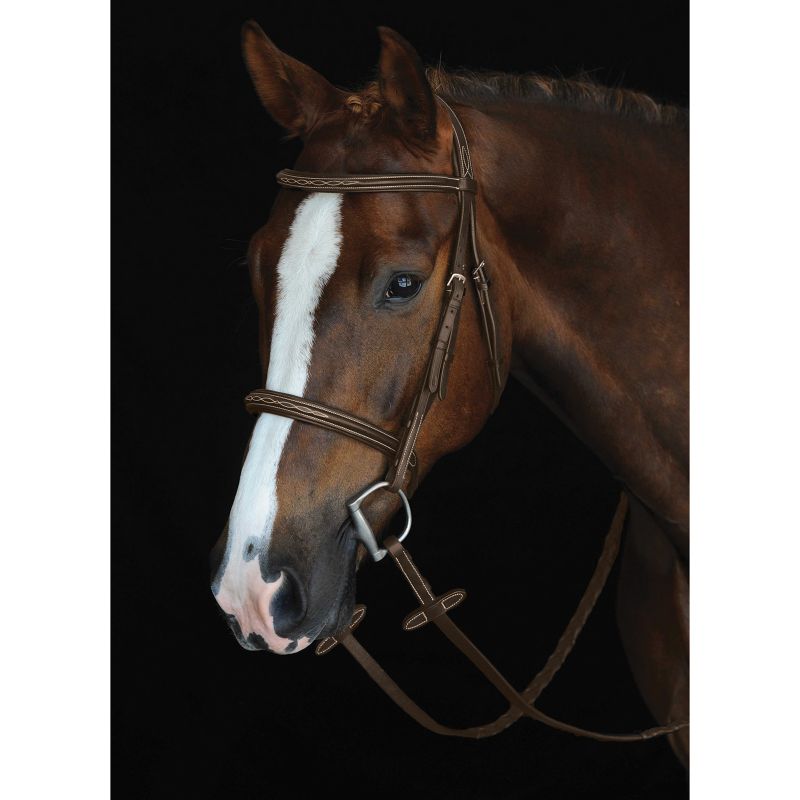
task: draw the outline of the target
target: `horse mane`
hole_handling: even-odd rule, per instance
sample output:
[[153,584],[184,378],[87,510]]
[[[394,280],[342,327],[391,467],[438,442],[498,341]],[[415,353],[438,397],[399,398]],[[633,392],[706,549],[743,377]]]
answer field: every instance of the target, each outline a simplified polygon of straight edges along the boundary
[[679,106],[658,102],[642,92],[600,84],[586,72],[571,78],[551,77],[533,73],[517,74],[490,71],[450,70],[438,66],[427,68],[426,73],[434,92],[454,101],[494,102],[500,100],[551,103],[578,109],[603,112],[651,123],[688,127],[688,110]]
[[[543,103],[587,111],[600,112],[652,124],[687,129],[689,124],[689,112],[687,108],[657,101],[645,93],[616,86],[606,86],[587,73],[581,73],[571,78],[547,76],[535,73],[518,74],[495,71],[460,69],[446,69],[441,66],[426,67],[426,74],[434,92],[450,101],[480,104],[495,104],[501,101]],[[353,112],[366,120],[371,119],[382,106],[378,83],[374,81],[347,97],[345,104]]]

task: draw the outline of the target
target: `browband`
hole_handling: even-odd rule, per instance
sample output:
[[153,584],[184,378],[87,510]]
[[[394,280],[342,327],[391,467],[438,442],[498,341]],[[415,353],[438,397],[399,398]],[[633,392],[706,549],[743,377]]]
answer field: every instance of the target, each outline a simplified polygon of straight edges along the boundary
[[461,192],[477,193],[477,186],[475,180],[468,176],[459,177],[430,174],[414,174],[402,173],[396,174],[362,175],[343,174],[343,175],[311,173],[288,169],[284,169],[276,174],[276,180],[281,186],[315,192],[341,193],[378,192],[416,192],[420,191]]

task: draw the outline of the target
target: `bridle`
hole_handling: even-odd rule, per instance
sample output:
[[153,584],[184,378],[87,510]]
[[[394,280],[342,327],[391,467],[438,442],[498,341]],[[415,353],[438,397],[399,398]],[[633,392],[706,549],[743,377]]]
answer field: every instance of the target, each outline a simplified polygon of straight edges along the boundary
[[383,488],[400,496],[407,514],[406,536],[411,522],[410,508],[403,487],[408,480],[412,492],[416,485],[417,463],[414,447],[425,417],[436,398],[445,399],[448,374],[468,279],[475,285],[480,307],[483,333],[487,348],[495,405],[499,399],[502,389],[497,352],[497,334],[484,263],[478,254],[475,233],[475,194],[477,189],[465,133],[455,113],[442,101],[451,118],[454,132],[453,160],[455,176],[429,174],[335,175],[283,170],[277,174],[277,182],[283,187],[312,192],[345,193],[383,192],[451,192],[458,196],[458,215],[456,239],[438,327],[429,355],[425,375],[400,434],[393,434],[339,409],[301,397],[260,389],[249,393],[245,399],[246,409],[252,413],[270,413],[285,416],[348,436],[390,456],[389,467],[384,479],[368,487],[348,504],[357,535],[373,558],[378,560],[387,554],[378,545],[373,533],[360,510],[360,504],[370,494]]
[[[521,694],[514,688],[447,615],[467,597],[462,588],[436,596],[401,543],[409,533],[412,520],[409,502],[403,487],[408,482],[411,494],[417,483],[418,465],[414,447],[427,413],[436,399],[444,400],[462,306],[469,278],[475,286],[496,406],[502,391],[495,319],[491,303],[485,264],[479,255],[476,239],[476,184],[466,134],[456,114],[444,100],[437,98],[449,115],[453,129],[453,153],[454,175],[418,174],[323,174],[284,170],[277,174],[277,183],[286,188],[311,192],[353,193],[368,192],[455,192],[458,199],[458,220],[449,276],[446,283],[439,323],[430,349],[424,378],[400,433],[392,433],[339,409],[298,396],[267,390],[253,390],[244,399],[248,412],[279,415],[345,435],[390,457],[386,477],[368,486],[346,503],[355,534],[375,562],[390,554],[421,605],[404,619],[403,630],[411,631],[433,622],[509,701],[509,709],[490,724],[461,729],[446,727],[432,718],[407,696],[352,635],[365,616],[366,606],[357,605],[348,628],[319,642],[315,651],[321,656],[341,643],[388,696],[421,725],[438,734],[479,739],[499,733],[524,715],[559,730],[603,741],[638,741],[673,733],[687,726],[688,722],[673,723],[630,734],[608,734],[591,731],[553,719],[533,705],[563,664],[606,582],[617,555],[628,504],[627,496],[623,492],[594,574],[578,606],[547,663]],[[382,489],[399,495],[406,515],[406,525],[400,536],[388,536],[381,547],[361,507],[366,498]]]

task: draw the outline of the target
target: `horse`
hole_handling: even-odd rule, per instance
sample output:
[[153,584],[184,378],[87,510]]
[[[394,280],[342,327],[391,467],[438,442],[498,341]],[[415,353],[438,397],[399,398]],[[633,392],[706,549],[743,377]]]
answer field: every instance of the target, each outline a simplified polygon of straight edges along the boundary
[[[498,387],[513,377],[533,393],[605,463],[630,498],[617,595],[617,619],[625,652],[641,694],[657,721],[688,718],[689,559],[688,122],[686,111],[633,91],[601,86],[584,77],[573,79],[425,68],[415,49],[395,31],[381,27],[378,78],[357,91],[337,89],[315,70],[285,54],[251,20],[242,27],[243,55],[257,94],[272,119],[304,144],[295,167],[307,173],[448,175],[453,167],[452,107],[467,135],[475,178],[475,232],[491,285]],[[458,222],[458,204],[449,192],[303,193],[282,187],[265,224],[249,242],[248,263],[259,319],[259,346],[265,390],[314,399],[399,433],[425,373]],[[212,553],[212,593],[243,648],[289,655],[347,628],[353,615],[355,574],[367,554],[344,504],[386,470],[387,454],[317,426],[298,424],[290,417],[260,414],[252,431],[228,522]],[[467,445],[481,430],[498,401],[485,364],[480,303],[466,299],[450,359],[446,393],[434,402],[414,444],[416,485],[442,456]],[[394,492],[374,492],[368,502],[369,523],[379,539],[406,497]],[[688,764],[688,727],[667,737],[679,760]]]

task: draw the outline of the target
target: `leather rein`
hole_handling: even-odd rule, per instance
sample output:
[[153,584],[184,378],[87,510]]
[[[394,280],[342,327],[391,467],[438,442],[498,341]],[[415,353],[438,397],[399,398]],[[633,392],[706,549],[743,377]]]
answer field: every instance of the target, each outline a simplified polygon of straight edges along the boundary
[[[352,635],[366,614],[366,606],[356,606],[349,628],[319,642],[315,653],[323,655],[341,643],[382,690],[413,719],[435,734],[478,739],[497,734],[525,715],[560,731],[601,741],[627,742],[644,740],[670,734],[688,726],[688,721],[672,723],[629,734],[608,734],[588,730],[551,718],[533,704],[557,673],[571,651],[606,582],[618,552],[628,504],[627,495],[622,494],[594,573],[582,598],[548,661],[523,692],[518,692],[447,614],[464,601],[467,592],[458,588],[437,596],[401,543],[409,533],[412,519],[409,501],[402,487],[408,482],[410,494],[416,486],[418,462],[413,448],[432,402],[446,397],[447,379],[468,279],[475,285],[496,405],[502,391],[497,346],[497,334],[484,261],[479,256],[476,240],[476,184],[466,135],[456,113],[439,97],[453,125],[453,153],[454,175],[418,174],[322,174],[283,170],[276,175],[281,187],[311,192],[454,192],[458,199],[458,220],[450,273],[445,287],[441,316],[429,355],[424,379],[400,433],[391,433],[353,415],[320,402],[275,391],[256,389],[244,398],[248,412],[276,414],[345,435],[390,457],[386,476],[346,502],[355,534],[375,562],[389,554],[421,605],[403,620],[404,631],[416,630],[432,622],[508,701],[509,709],[489,724],[466,728],[450,728],[433,719],[402,690]],[[360,506],[369,495],[381,489],[399,494],[406,516],[406,527],[398,537],[388,536],[380,546]]]

